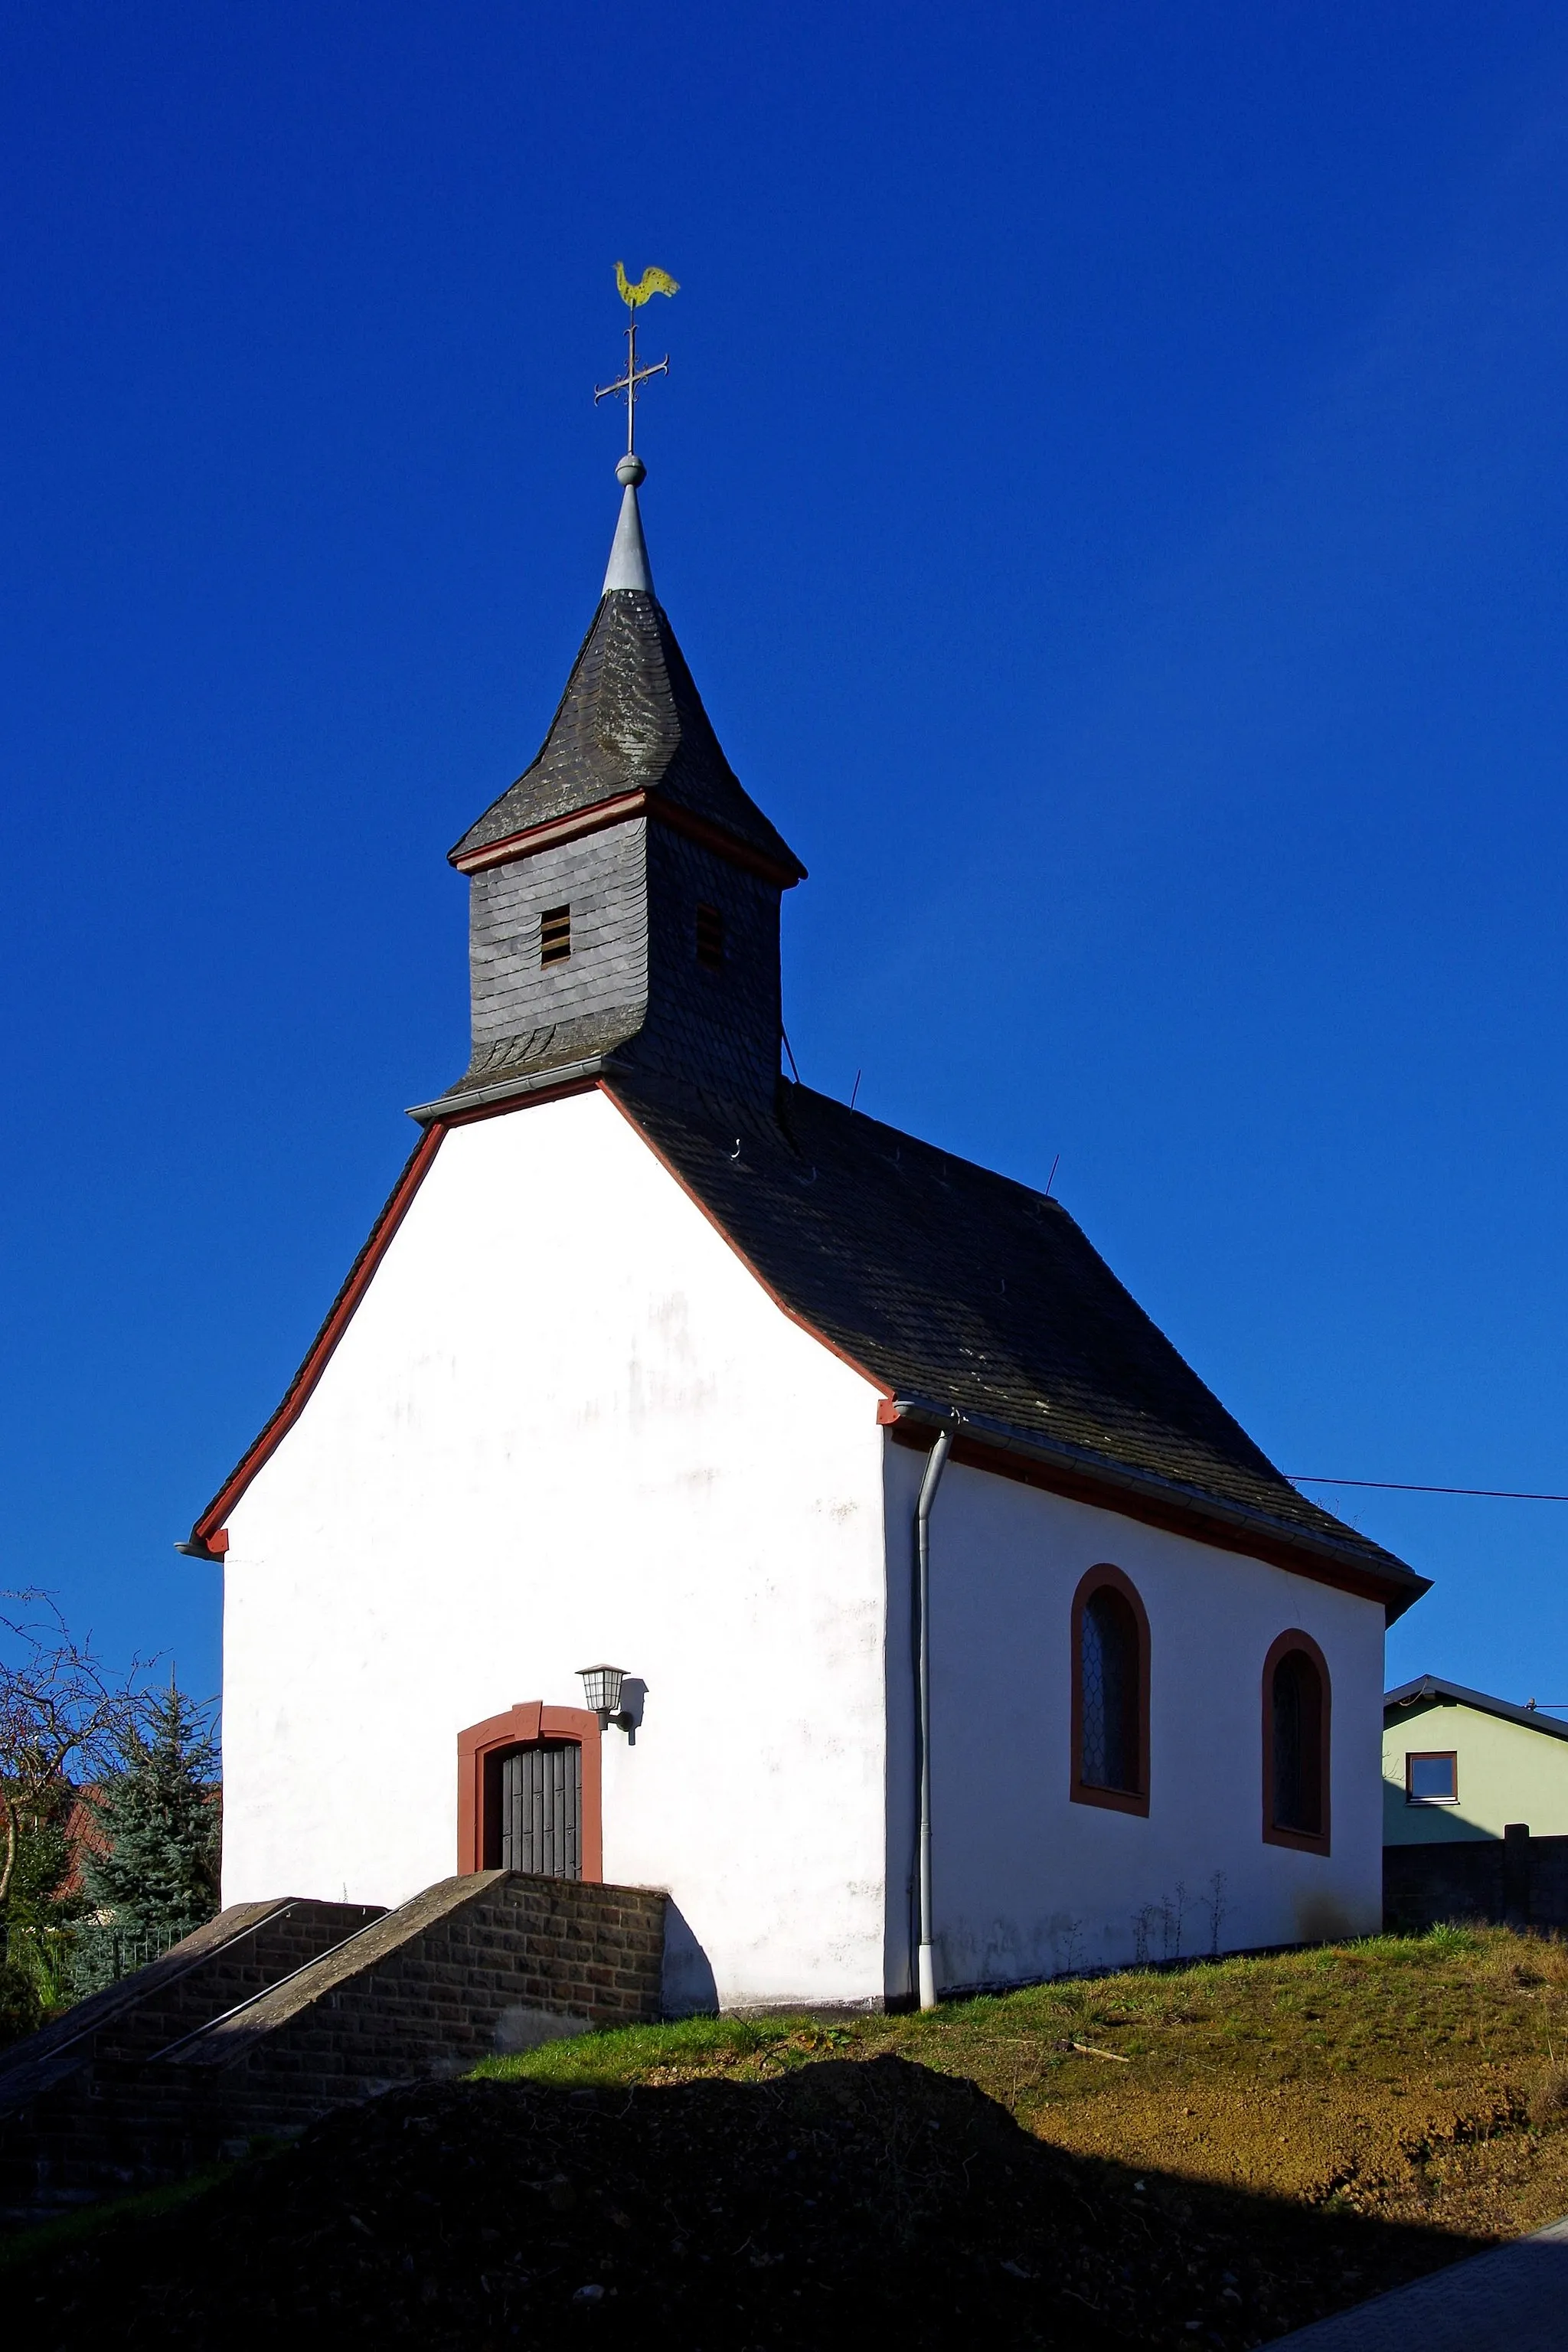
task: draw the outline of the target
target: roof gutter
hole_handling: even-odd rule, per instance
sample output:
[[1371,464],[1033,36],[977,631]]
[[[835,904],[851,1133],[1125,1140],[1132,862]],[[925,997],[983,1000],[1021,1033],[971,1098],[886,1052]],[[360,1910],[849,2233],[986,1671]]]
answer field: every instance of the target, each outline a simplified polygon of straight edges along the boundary
[[[1008,1474],[1005,1464],[1016,1460],[1016,1475],[1058,1491],[1335,1585],[1384,1602],[1390,1623],[1430,1589],[1430,1580],[1387,1555],[1387,1564],[1254,1510],[1013,1429],[985,1417],[964,1413],[962,1458]],[[879,1414],[889,1424],[909,1423],[914,1443],[916,1431],[948,1426],[955,1410],[923,1398],[899,1396]]]
[[206,1540],[195,1535],[189,1540],[178,1541],[173,1546],[177,1553],[205,1564],[224,1566],[227,1548],[226,1529],[223,1533],[221,1549],[216,1549]]
[[542,1092],[559,1089],[607,1074],[615,1066],[611,1053],[605,1052],[521,1076],[515,1076],[483,1087],[458,1090],[423,1105],[409,1108],[405,1114],[424,1126],[435,1120],[446,1121],[473,1110],[500,1106],[513,1099],[521,1100]]

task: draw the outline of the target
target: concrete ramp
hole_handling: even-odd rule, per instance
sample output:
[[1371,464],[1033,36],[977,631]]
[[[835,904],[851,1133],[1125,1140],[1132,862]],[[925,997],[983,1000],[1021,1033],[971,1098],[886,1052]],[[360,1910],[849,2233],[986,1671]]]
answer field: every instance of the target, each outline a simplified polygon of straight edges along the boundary
[[276,2131],[402,2081],[458,2073],[494,2050],[522,2047],[564,2031],[648,2021],[659,2015],[665,1899],[661,1893],[491,1871],[441,1880],[326,1954],[156,2053],[143,2073],[147,2093],[163,2099],[164,2083],[178,2083],[185,2101],[206,2100],[231,2120],[229,2130]]
[[[139,2032],[135,2053],[93,2066],[89,2098],[80,2067],[0,2122],[0,2179],[10,2179],[12,2211],[30,2174],[30,2205],[174,2177],[268,2137],[295,2132],[330,2108],[374,2095],[399,2083],[459,2073],[492,2051],[523,2048],[566,2032],[656,2019],[659,2013],[666,1900],[664,1894],[492,1871],[441,1880],[394,1911],[354,1920],[352,1931],[222,2005],[209,2003],[172,2031]],[[42,2084],[50,2055],[39,2052],[30,2079]]]
[[167,2043],[279,1981],[382,1915],[380,1907],[283,1897],[229,1907],[153,1962],[74,2006],[40,2032],[0,2054],[0,2213],[11,2218],[75,2202],[129,2183],[138,2176],[110,2153],[105,2121],[120,2084]]
[[1563,2219],[1508,2245],[1477,2255],[1275,2341],[1278,2352],[1561,2352],[1568,2334],[1568,2221]]

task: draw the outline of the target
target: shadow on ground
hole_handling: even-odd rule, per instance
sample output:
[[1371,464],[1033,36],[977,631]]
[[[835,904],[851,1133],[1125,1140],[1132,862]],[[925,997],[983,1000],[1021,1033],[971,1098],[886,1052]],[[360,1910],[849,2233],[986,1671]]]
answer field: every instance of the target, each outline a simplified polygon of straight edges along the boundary
[[477,2082],[404,2090],[323,2120],[288,2150],[247,2166],[184,2209],[150,2220],[109,2221],[77,2247],[26,2257],[3,2284],[21,2339],[43,2347],[199,2347],[400,2339],[436,2348],[599,2342],[706,2352],[827,2345],[852,2333],[908,2347],[1251,2346],[1476,2250],[1461,2237],[1213,2189],[1059,2152],[1036,2141],[972,2084],[888,2055],[868,2063],[820,2063],[764,2084],[707,2080],[662,2088],[569,2092],[535,2083]]

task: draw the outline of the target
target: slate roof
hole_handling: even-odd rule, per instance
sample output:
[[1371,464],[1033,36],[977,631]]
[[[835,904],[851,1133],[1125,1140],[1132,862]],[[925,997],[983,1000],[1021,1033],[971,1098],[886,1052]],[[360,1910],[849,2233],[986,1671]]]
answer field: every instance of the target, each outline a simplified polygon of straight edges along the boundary
[[1300,1493],[1269,1462],[1117,1279],[1062,1205],[1020,1184],[849,1110],[837,1101],[781,1079],[778,1118],[615,1069],[605,1072],[611,1092],[784,1306],[899,1397],[960,1409],[978,1432],[1015,1433],[1086,1467],[1130,1473],[1180,1497],[1207,1500],[1391,1584],[1403,1606],[1427,1589],[1427,1580]]
[[[1430,1581],[1299,1493],[1250,1439],[1120,1283],[1059,1202],[781,1078],[775,1113],[616,1066],[612,1054],[598,1066],[602,1084],[786,1310],[898,1398],[914,1421],[956,1408],[984,1443],[1020,1447],[1096,1491],[1108,1486],[1107,1505],[1147,1517],[1149,1497],[1163,1497],[1203,1538],[1299,1566],[1330,1562],[1384,1596],[1393,1616],[1421,1596]],[[279,1408],[196,1523],[185,1550],[214,1559],[207,1543],[306,1402],[440,1141],[438,1122],[424,1135]],[[1468,1701],[1506,1713],[1506,1705],[1446,1685]],[[1568,1731],[1512,1709],[1542,1729]]]
[[532,764],[484,814],[449,854],[453,860],[536,826],[573,814],[629,792],[646,791],[724,832],[800,878],[805,868],[740,783],[723,753],[666,614],[651,593],[612,589],[602,597],[542,747]]
[[1385,1694],[1384,1704],[1386,1716],[1428,1698],[1458,1703],[1554,1738],[1568,1739],[1568,1725],[1537,1710],[1511,1703],[1427,1674]]

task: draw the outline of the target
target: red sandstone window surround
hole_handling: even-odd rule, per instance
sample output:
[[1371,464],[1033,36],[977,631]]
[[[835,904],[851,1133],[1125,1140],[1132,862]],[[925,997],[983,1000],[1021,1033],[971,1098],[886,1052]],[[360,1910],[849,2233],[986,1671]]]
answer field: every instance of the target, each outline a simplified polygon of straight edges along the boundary
[[1138,1590],[1120,1569],[1104,1562],[1089,1570],[1079,1582],[1072,1602],[1070,1649],[1072,1682],[1070,1797],[1073,1801],[1147,1816],[1150,1803],[1150,1637],[1147,1615]]

